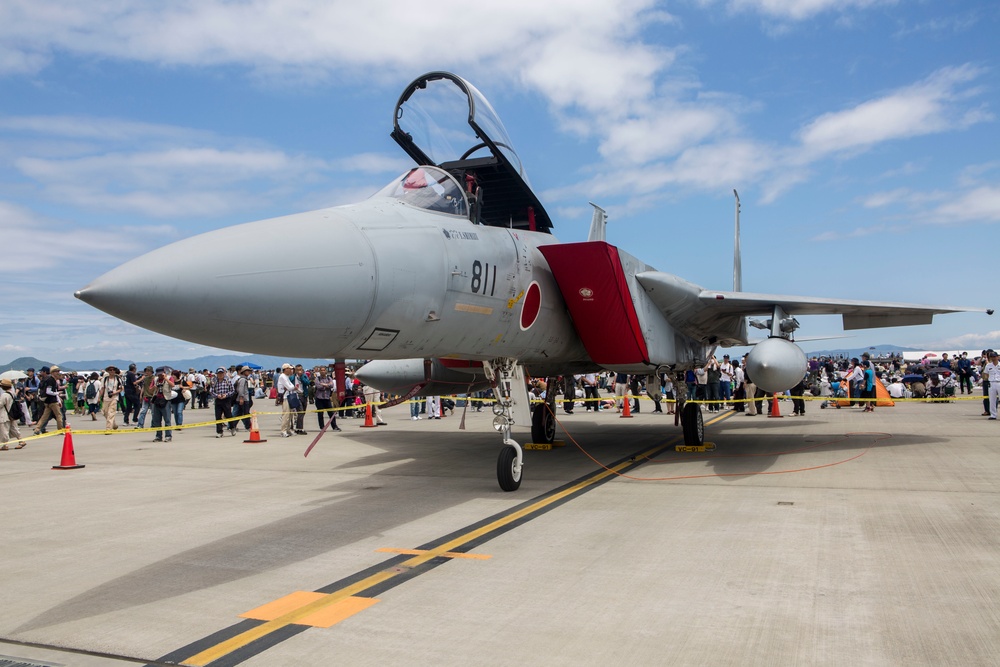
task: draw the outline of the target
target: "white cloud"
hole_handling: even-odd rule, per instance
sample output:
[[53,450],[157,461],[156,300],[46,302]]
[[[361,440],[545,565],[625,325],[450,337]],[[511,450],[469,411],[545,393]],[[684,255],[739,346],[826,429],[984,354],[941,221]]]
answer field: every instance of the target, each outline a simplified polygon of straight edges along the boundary
[[829,230],[813,237],[810,241],[823,242],[829,242],[833,241],[838,242],[866,237],[877,233],[881,233],[887,231],[886,226],[876,225],[861,227],[850,230],[836,229],[838,230]]
[[368,174],[400,174],[413,166],[412,160],[392,155],[373,153],[362,153],[330,161],[330,166],[335,169],[343,171],[351,171]]
[[[843,12],[850,9],[863,9],[877,5],[895,4],[895,0],[727,0],[726,4],[733,11],[752,11],[773,18],[792,21],[801,21],[815,16],[822,13],[834,11]],[[702,4],[714,4],[714,0],[703,0]]]
[[[249,142],[218,137],[206,132],[172,126],[76,116],[0,116],[0,134],[18,139],[18,149],[5,151],[15,171],[37,184],[48,200],[89,210],[128,213],[152,217],[218,216],[264,206],[276,191],[321,178],[330,171],[331,166],[322,160],[263,147],[246,147]],[[373,155],[359,160],[359,169],[375,171],[380,165]],[[68,144],[52,143],[52,136],[79,140]],[[25,133],[38,137],[26,140]]]
[[[658,36],[659,45],[643,38],[644,31],[677,21],[653,0],[596,0],[592,2],[517,0],[499,4],[441,0],[432,7],[381,0],[359,3],[348,0],[180,0],[168,4],[134,0],[98,0],[83,7],[70,0],[0,3],[0,75],[40,69],[63,54],[92,59],[118,59],[171,67],[234,66],[278,86],[285,77],[314,82],[365,77],[379,84],[413,75],[415,62],[426,68],[460,66],[463,74],[542,92],[563,127],[595,141],[606,163],[588,169],[597,176],[553,194],[607,193],[649,201],[660,188],[716,188],[721,184],[759,185],[766,204],[811,177],[818,161],[855,154],[884,142],[965,128],[993,117],[971,101],[981,93],[972,85],[984,72],[974,65],[944,68],[915,83],[814,119],[784,146],[752,139],[740,126],[740,106],[722,102],[678,63],[688,48]],[[56,136],[95,144],[89,151],[75,145],[73,155],[24,152],[16,165],[51,197],[81,207],[154,216],[216,216],[263,204],[273,192],[285,190],[302,178],[324,179],[323,172],[351,166],[347,160],[325,162],[174,127],[133,122],[56,116],[0,118],[0,130]],[[701,0],[708,10],[722,4],[734,12],[754,13],[777,22],[798,22],[829,13],[843,19],[895,0]],[[354,172],[369,174],[399,170],[403,162],[374,153],[351,157]],[[967,205],[990,211],[988,192]],[[361,186],[355,181],[337,189],[345,193]]]
[[805,158],[815,160],[830,154],[863,149],[885,141],[967,128],[971,125],[988,120],[992,116],[981,109],[965,109],[965,104],[977,91],[962,87],[983,74],[983,70],[968,64],[958,67],[949,67],[938,70],[922,81],[900,89],[882,97],[864,102],[848,110],[824,114],[804,127],[799,134]]
[[[63,266],[72,266],[77,262],[87,263],[110,267],[119,263],[122,256],[132,256],[145,246],[132,231],[118,228],[81,228],[39,215],[21,206],[0,200],[0,227],[3,231],[5,251],[15,256],[30,257],[32,266],[43,270]],[[32,275],[28,277],[32,281],[44,280],[46,275]]]
[[208,133],[174,126],[109,118],[61,115],[36,115],[34,116],[12,116],[0,117],[0,131],[10,131],[31,133],[48,137],[57,136],[79,139],[91,139],[112,142],[149,141],[155,139],[167,139],[172,141],[202,139],[212,136]]
[[643,117],[626,119],[612,124],[600,146],[601,154],[613,162],[622,162],[638,164],[675,155],[685,148],[699,144],[708,139],[713,139],[724,133],[728,134],[734,124],[731,114],[725,110],[708,106],[703,108],[669,107]]
[[134,186],[172,189],[179,185],[189,185],[210,182],[217,187],[262,177],[288,179],[325,167],[320,160],[291,156],[279,151],[225,150],[214,148],[175,148],[160,151],[143,151],[131,153],[113,153],[65,159],[22,158],[14,161],[15,167],[25,175],[47,184],[101,184],[108,187],[113,182],[116,189],[127,189]]
[[899,202],[908,200],[914,194],[909,188],[898,188],[893,190],[872,194],[862,200],[862,205],[866,208],[878,208],[888,206]]
[[940,341],[934,341],[925,348],[930,349],[980,350],[1000,347],[1000,330],[996,330],[982,333],[972,333],[966,334]]
[[1000,185],[978,187],[959,195],[953,200],[939,206],[928,215],[930,220],[944,224],[967,222],[1000,222]]

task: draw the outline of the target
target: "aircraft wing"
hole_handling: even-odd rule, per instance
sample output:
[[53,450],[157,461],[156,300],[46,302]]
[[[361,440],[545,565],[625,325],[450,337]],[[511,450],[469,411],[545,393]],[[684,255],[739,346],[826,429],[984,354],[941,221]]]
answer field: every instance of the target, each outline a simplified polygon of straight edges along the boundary
[[992,315],[992,309],[938,305],[922,305],[875,301],[844,300],[816,297],[807,297],[736,292],[722,292],[705,290],[699,295],[700,300],[719,313],[754,315],[770,314],[774,305],[780,306],[789,315],[841,314],[844,330],[930,324],[934,315],[959,312],[985,312]]
[[[770,315],[777,305],[789,315],[808,315],[841,314],[844,330],[930,324],[934,315],[959,312],[984,312],[991,315],[994,310],[985,308],[939,305],[923,305],[877,301],[845,300],[829,298],[702,290],[697,297],[704,309],[716,317]],[[653,301],[657,302],[658,293],[663,294],[670,290],[655,290],[658,284],[665,288],[671,287],[677,279],[669,274],[657,272],[644,272],[636,276]]]

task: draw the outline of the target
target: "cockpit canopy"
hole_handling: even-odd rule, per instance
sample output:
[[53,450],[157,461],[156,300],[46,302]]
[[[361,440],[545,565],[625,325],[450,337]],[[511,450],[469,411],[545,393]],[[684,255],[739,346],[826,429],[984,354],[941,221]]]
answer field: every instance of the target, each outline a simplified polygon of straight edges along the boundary
[[413,168],[375,194],[374,197],[388,197],[398,199],[409,205],[428,210],[442,212],[467,217],[470,213],[464,192],[451,174],[436,167],[424,166]]
[[486,98],[471,84],[456,75],[445,72],[431,72],[416,79],[404,91],[396,105],[392,138],[420,165],[435,165],[453,176],[456,182],[465,186],[459,189],[468,197],[469,217],[475,223],[550,232],[552,222],[530,186],[520,159],[514,150],[503,124]]

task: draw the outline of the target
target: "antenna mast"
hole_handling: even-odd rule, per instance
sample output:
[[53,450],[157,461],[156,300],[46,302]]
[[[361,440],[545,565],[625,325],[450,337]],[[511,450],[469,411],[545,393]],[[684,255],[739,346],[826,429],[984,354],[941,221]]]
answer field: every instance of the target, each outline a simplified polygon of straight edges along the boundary
[[733,290],[737,292],[742,291],[740,236],[740,200],[737,192],[734,188],[735,204],[735,226],[734,259]]

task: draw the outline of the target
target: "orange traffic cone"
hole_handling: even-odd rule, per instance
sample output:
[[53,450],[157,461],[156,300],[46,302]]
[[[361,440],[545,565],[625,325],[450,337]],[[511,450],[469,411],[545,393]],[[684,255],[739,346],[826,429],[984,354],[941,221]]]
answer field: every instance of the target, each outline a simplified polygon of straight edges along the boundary
[[366,403],[366,408],[365,423],[360,426],[364,428],[367,427],[376,427],[373,421],[372,410],[371,403]]
[[71,433],[71,429],[67,424],[64,439],[61,460],[61,464],[57,466],[53,466],[52,469],[66,470],[84,468],[84,464],[76,464],[75,455]]
[[245,440],[244,443],[258,443],[267,442],[267,440],[261,438],[255,411],[251,413],[251,426],[249,439]]
[[630,410],[630,397],[628,393],[623,396],[623,410],[621,414],[620,413],[620,418],[632,418]]
[[779,418],[783,417],[780,413],[778,398],[778,394],[774,393],[772,401],[771,411],[768,417],[771,418]]

